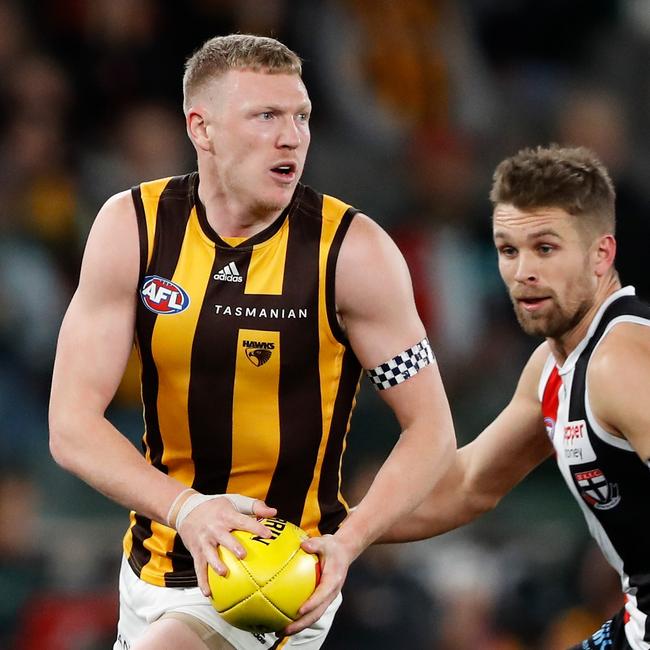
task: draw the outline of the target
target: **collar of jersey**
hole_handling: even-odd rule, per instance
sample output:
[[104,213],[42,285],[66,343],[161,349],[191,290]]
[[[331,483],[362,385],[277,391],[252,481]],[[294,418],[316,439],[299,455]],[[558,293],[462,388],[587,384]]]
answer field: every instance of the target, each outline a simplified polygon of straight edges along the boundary
[[274,221],[261,231],[234,246],[223,240],[213,228],[208,221],[204,205],[200,200],[198,194],[199,175],[197,171],[193,180],[193,198],[196,208],[198,221],[203,233],[216,247],[231,250],[249,250],[256,246],[266,245],[281,228],[293,213],[299,204],[305,187],[299,182],[289,204]]
[[589,327],[586,335],[569,355],[563,365],[557,369],[561,375],[565,375],[573,369],[578,359],[590,340],[599,324],[606,309],[616,300],[624,296],[635,295],[635,288],[632,286],[626,286],[611,294],[600,306]]

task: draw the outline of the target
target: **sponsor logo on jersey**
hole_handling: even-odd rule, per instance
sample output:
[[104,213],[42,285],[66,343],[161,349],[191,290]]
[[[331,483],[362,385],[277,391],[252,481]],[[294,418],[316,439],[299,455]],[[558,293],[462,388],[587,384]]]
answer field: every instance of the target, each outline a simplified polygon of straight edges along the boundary
[[145,277],[140,293],[141,298],[145,306],[154,313],[163,315],[180,313],[186,309],[190,303],[190,298],[183,288],[177,284],[169,280],[155,275]]
[[257,367],[261,366],[268,362],[272,355],[272,351],[276,348],[274,342],[268,342],[245,340],[241,343],[245,350],[246,356],[251,363]]
[[234,262],[231,262],[225,266],[212,277],[216,280],[230,282],[236,282],[240,283],[243,281],[243,277],[241,275]]
[[587,426],[584,420],[568,422],[564,427],[563,432],[562,444],[565,460],[570,464],[579,464],[596,461],[596,456],[588,436]]
[[608,510],[617,506],[621,499],[617,483],[609,483],[601,470],[597,468],[588,471],[576,472],[574,477],[579,489],[581,495],[588,505],[599,510]]
[[259,307],[255,306],[249,307],[214,304],[215,314],[220,316],[271,319],[304,319],[308,318],[308,308],[275,308]]

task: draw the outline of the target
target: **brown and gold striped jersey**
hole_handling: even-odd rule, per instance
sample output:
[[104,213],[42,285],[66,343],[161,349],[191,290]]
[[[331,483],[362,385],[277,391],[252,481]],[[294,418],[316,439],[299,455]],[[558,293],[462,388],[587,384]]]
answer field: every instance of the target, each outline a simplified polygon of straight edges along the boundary
[[[334,280],[337,255],[355,211],[338,200],[299,184],[289,205],[273,224],[249,239],[224,241],[210,226],[198,196],[198,173],[140,184],[132,190],[139,226],[141,261],[135,340],[140,357],[145,427],[142,446],[147,460],[156,468],[203,493],[238,493],[265,500],[284,517],[314,534],[334,532],[348,511],[340,490],[341,459],[362,368],[338,327],[334,297]],[[155,585],[196,586],[192,560],[175,531],[132,511],[130,526],[124,538],[124,549],[132,568],[142,579]]]

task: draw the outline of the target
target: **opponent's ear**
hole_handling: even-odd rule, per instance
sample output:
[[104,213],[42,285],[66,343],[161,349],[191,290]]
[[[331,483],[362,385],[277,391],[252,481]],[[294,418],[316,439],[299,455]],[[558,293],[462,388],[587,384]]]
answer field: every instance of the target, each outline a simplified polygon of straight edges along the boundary
[[600,237],[596,243],[595,253],[596,261],[595,271],[597,276],[601,277],[613,266],[616,253],[616,246],[617,246],[615,238],[612,234],[605,234]]
[[186,126],[188,135],[195,146],[196,147],[203,150],[209,150],[210,146],[207,123],[204,110],[199,107],[192,107],[187,111],[186,118]]

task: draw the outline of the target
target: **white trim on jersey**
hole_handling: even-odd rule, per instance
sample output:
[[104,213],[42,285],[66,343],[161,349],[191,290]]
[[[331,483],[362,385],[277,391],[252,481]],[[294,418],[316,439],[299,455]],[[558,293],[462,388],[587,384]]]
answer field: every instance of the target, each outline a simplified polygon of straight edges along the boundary
[[602,303],[592,321],[585,336],[579,343],[575,349],[570,353],[562,367],[559,370],[561,376],[569,372],[574,368],[575,364],[594,334],[600,322],[605,311],[610,305],[614,301],[623,296],[630,295],[635,295],[635,290],[633,286],[627,286],[618,290],[612,294]]
[[[588,364],[585,376],[585,408],[589,422],[596,435],[604,442],[622,450],[637,453],[632,446],[626,439],[614,435],[602,427],[596,419],[590,406],[589,395]],[[593,355],[607,335],[617,324],[629,322],[650,327],[650,320],[631,315],[624,315],[613,319],[607,326],[600,339],[595,346],[589,361],[589,364],[593,358]]]
[[543,401],[544,395],[546,388],[547,383],[553,370],[556,366],[555,358],[550,351],[548,356],[543,367],[538,385],[538,389],[537,390],[540,403]]

